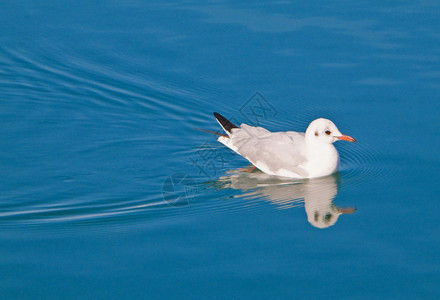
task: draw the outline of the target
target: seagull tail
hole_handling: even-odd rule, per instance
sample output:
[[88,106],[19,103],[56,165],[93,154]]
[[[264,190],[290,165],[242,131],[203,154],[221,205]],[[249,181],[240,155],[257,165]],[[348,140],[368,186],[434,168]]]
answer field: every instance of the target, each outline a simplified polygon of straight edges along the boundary
[[238,128],[239,127],[235,125],[217,112],[214,112],[213,114],[218,122],[227,134],[229,135],[232,133],[232,129],[234,128]]

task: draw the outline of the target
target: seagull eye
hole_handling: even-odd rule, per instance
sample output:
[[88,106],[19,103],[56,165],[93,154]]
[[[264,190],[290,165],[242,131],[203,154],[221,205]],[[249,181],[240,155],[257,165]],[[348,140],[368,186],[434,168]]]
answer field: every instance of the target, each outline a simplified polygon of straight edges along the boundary
[[324,222],[326,223],[330,222],[331,218],[332,218],[332,214],[331,213],[327,213],[324,217]]
[[331,133],[331,131],[327,130],[326,129],[325,134],[330,135]]

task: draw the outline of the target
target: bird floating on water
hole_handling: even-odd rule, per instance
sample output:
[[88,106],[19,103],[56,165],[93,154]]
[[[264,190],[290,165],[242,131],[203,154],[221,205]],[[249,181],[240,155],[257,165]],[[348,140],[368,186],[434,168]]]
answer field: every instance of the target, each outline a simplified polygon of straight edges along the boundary
[[250,126],[246,124],[242,124],[238,127],[221,115],[215,112],[214,116],[227,134],[219,134],[218,141],[245,158],[254,165],[252,171],[255,167],[267,174],[292,178],[313,178],[326,176],[336,172],[339,167],[339,153],[333,145],[334,141],[343,140],[356,143],[356,139],[341,133],[332,121],[322,118],[317,119],[311,122],[305,133],[291,131],[283,132],[271,132],[261,127]]

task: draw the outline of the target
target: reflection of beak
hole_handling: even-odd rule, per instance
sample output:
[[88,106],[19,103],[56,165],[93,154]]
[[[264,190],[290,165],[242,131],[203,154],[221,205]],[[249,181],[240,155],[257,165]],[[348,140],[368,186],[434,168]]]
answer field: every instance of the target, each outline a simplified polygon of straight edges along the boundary
[[356,208],[350,207],[346,208],[338,208],[339,212],[342,214],[351,214],[355,212],[356,210]]
[[337,136],[336,138],[340,140],[343,140],[351,142],[358,142],[353,138],[352,137],[345,135],[341,135],[343,136]]

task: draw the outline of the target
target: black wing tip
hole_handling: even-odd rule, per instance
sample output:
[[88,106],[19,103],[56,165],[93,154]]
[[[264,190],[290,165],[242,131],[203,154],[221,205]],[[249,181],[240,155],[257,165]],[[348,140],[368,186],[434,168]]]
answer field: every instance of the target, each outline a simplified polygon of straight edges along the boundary
[[214,115],[217,120],[221,125],[226,132],[231,133],[231,131],[233,128],[237,128],[239,127],[235,125],[220,114],[216,112],[213,112]]

